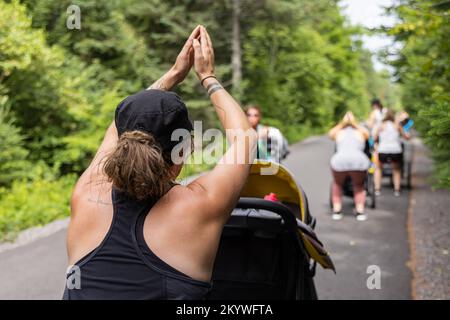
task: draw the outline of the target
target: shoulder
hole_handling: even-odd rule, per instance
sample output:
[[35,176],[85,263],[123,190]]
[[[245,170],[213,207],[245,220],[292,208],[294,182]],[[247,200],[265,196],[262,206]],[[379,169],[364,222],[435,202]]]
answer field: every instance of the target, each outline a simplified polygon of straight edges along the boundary
[[[188,185],[184,185],[178,184],[172,187],[158,202],[158,206],[171,207],[177,213],[185,214],[187,209],[199,209],[194,211],[196,212],[201,211],[204,205],[208,200],[206,190],[199,184],[194,181]],[[194,212],[193,215],[197,215]]]
[[176,185],[160,199],[152,209],[152,214],[159,215],[161,224],[170,224],[173,226],[179,225],[180,220],[183,222],[183,228],[191,226],[199,227],[202,225],[208,224],[215,221],[219,222],[220,215],[217,213],[220,211],[215,205],[218,201],[209,197],[208,193],[204,190],[202,186],[194,181],[187,186],[183,185]]
[[366,140],[366,137],[364,133],[358,130],[355,133],[359,140],[364,141]]
[[111,185],[106,183],[100,184],[85,184],[81,180],[74,189],[71,199],[71,217],[67,235],[67,247],[70,264],[77,261],[100,244],[110,227],[113,214],[113,209],[111,195]]
[[281,131],[277,128],[272,126],[268,126],[269,130],[273,131],[274,132],[279,132]]
[[342,129],[338,130],[335,134],[335,140],[337,140],[341,138],[345,131],[343,130],[345,129]]
[[86,170],[80,177],[74,187],[71,197],[71,208],[72,214],[76,213],[78,207],[88,204],[98,202],[107,203],[111,203],[111,195],[112,183],[108,181],[106,177],[102,175],[97,174],[91,170]]
[[269,133],[270,136],[275,137],[279,139],[281,139],[283,137],[280,130],[278,128],[274,127],[268,127]]
[[95,233],[100,229],[107,229],[110,223],[112,216],[112,197],[111,192],[112,188],[112,184],[105,180],[99,180],[94,178],[90,179],[88,174],[84,173],[80,178],[75,186],[71,196],[70,206],[71,208],[71,217],[69,231],[77,231],[72,233],[78,238],[91,232]]
[[257,128],[257,132],[264,135],[268,135],[270,133],[271,127],[270,127],[266,125],[259,125]]

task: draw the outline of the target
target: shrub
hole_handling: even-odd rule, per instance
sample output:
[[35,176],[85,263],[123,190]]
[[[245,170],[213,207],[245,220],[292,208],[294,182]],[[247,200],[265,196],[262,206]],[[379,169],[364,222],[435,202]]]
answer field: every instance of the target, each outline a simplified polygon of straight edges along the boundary
[[54,220],[68,216],[70,212],[70,195],[76,178],[73,174],[57,179],[49,178],[29,180],[20,180],[14,181],[10,189],[4,188],[0,188],[0,241],[13,240],[19,231],[33,226],[46,224]]

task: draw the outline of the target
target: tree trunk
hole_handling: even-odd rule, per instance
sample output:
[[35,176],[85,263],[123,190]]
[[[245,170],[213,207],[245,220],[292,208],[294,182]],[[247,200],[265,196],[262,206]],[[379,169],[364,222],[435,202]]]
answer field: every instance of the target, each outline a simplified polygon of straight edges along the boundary
[[241,0],[233,0],[232,21],[232,83],[233,93],[239,95],[241,92],[242,68],[242,57],[240,37],[240,24],[241,4]]

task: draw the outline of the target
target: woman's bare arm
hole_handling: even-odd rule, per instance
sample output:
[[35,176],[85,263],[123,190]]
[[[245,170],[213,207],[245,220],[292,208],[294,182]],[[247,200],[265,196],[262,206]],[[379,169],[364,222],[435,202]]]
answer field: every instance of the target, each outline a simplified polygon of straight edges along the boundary
[[170,69],[170,70],[159,79],[150,86],[147,90],[152,89],[156,89],[160,90],[169,91],[173,89],[177,85],[183,81],[189,72],[193,64],[194,54],[194,50],[192,45],[193,39],[200,37],[200,26],[197,26],[192,32],[178,55],[174,65]]
[[72,205],[77,198],[84,193],[85,187],[94,187],[106,181],[103,171],[103,165],[107,155],[114,149],[117,143],[118,137],[117,131],[114,120],[110,125],[106,131],[105,135],[102,142],[89,166],[83,173],[78,180],[73,191],[72,196]]
[[[197,179],[187,186],[202,199],[203,208],[206,215],[225,221],[238,198],[241,190],[248,176],[250,166],[253,161],[256,151],[257,134],[251,127],[244,112],[240,106],[226,90],[222,88],[215,78],[207,78],[203,84],[205,88],[216,89],[210,96],[222,126],[226,133],[230,146],[213,170]],[[202,27],[200,41],[194,39],[195,61],[195,66],[199,79],[214,75],[214,55],[211,41],[205,29]]]
[[338,133],[341,130],[345,127],[345,123],[342,121],[341,121],[331,129],[330,130],[328,134],[331,139],[335,140]]
[[[78,180],[73,193],[72,199],[82,192],[83,194],[83,188],[87,186],[87,184],[91,184],[91,188],[107,181],[107,179],[103,172],[103,165],[107,155],[116,147],[118,139],[118,133],[114,121],[113,121],[106,131],[104,138],[91,163]],[[170,90],[175,86],[183,81],[193,64],[193,53],[192,40],[200,35],[200,26],[197,26],[190,35],[180,52],[173,66],[164,75],[151,85],[148,89]]]

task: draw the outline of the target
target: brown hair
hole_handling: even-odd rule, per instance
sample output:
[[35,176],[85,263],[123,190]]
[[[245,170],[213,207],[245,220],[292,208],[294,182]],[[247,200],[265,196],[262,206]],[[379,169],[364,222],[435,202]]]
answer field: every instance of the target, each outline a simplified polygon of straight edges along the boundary
[[169,156],[164,153],[152,135],[141,131],[129,131],[123,133],[119,138],[116,148],[107,158],[103,169],[109,180],[113,185],[117,189],[125,192],[139,200],[150,198],[159,198],[163,196],[169,184],[173,183],[170,170],[172,163]]
[[389,109],[388,109],[385,114],[383,119],[383,123],[385,121],[390,121],[395,122],[395,116],[393,111]]
[[261,108],[257,105],[248,105],[245,109],[245,111],[247,114],[250,109],[254,109],[258,111],[260,117],[262,116],[262,112]]

